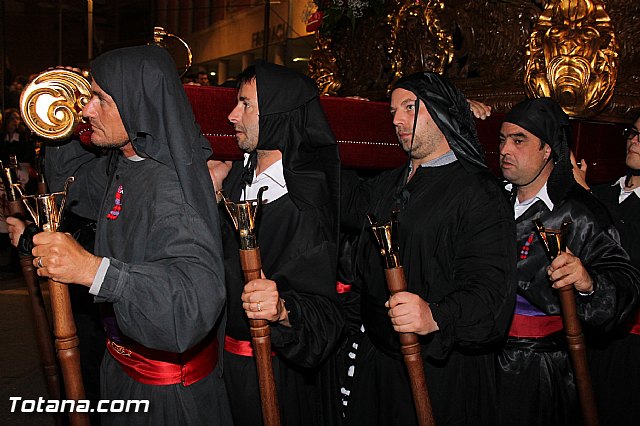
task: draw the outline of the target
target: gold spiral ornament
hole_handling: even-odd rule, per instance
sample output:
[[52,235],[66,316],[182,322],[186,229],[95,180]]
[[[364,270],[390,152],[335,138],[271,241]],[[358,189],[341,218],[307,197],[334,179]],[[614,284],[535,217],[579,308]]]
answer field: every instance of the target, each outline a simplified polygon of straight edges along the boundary
[[53,69],[41,73],[30,83],[25,87],[20,100],[20,107],[25,124],[37,135],[49,140],[61,140],[70,138],[74,132],[77,125],[82,120],[82,109],[88,102],[91,96],[91,87],[89,81],[84,75],[65,69]]
[[[82,120],[82,109],[89,101],[91,97],[91,87],[88,71],[83,71],[82,74],[65,68],[57,68],[42,72],[31,82],[25,87],[20,100],[20,108],[23,119],[28,128],[39,137],[52,141],[69,139],[74,133]],[[153,43],[165,48],[167,47],[165,42],[167,38],[174,38],[180,42],[187,52],[187,62],[181,75],[184,75],[192,64],[192,51],[186,42],[176,35],[167,32],[161,27],[154,27]]]

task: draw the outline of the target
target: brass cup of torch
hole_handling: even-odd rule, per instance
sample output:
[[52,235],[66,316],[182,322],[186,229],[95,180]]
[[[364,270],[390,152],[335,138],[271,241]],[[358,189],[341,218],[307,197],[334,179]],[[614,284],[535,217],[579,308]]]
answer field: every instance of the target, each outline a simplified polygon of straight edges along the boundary
[[533,222],[536,227],[536,231],[543,243],[544,248],[548,258],[552,261],[560,254],[566,251],[566,237],[570,221],[564,221],[559,229],[555,229],[545,228],[539,219],[535,219]]
[[261,187],[258,192],[258,196],[256,200],[247,200],[243,202],[235,203],[226,198],[223,192],[221,191],[224,204],[227,211],[233,222],[235,227],[239,234],[240,240],[240,248],[243,250],[250,250],[258,248],[255,231],[257,215],[262,205],[262,194],[268,187]]
[[391,269],[400,267],[401,265],[399,254],[399,247],[397,239],[398,235],[397,227],[398,227],[397,215],[398,211],[394,211],[389,221],[382,224],[378,224],[374,216],[370,214],[367,216],[378,245],[379,250],[385,262],[385,269]]
[[0,162],[0,166],[2,169],[2,181],[7,198],[9,202],[15,201],[19,201],[22,197],[23,193],[22,188],[17,175],[17,170],[18,168],[16,163],[12,161],[8,166],[6,166]]
[[[41,231],[52,232],[57,232],[60,225],[65,204],[69,185],[74,181],[74,177],[69,177],[65,183],[64,191],[48,194],[23,196],[22,200],[29,213],[33,219],[36,225]],[[61,205],[59,209],[56,201],[56,197],[62,197]]]

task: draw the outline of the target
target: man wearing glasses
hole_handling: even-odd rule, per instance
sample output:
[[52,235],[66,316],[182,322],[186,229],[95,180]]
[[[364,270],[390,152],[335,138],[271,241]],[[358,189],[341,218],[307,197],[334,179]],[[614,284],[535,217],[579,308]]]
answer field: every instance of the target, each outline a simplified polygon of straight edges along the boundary
[[[636,311],[630,322],[614,332],[589,342],[589,365],[596,397],[601,424],[635,425],[640,417],[640,369],[634,367],[640,357],[640,312]],[[632,265],[640,269],[640,116],[633,125],[623,130],[626,141],[626,174],[612,184],[597,185],[591,188],[593,195],[605,204],[614,219],[614,223],[620,234],[621,244],[630,256]],[[578,182],[589,190],[585,180],[587,162],[583,161],[579,170],[574,163],[574,174]]]

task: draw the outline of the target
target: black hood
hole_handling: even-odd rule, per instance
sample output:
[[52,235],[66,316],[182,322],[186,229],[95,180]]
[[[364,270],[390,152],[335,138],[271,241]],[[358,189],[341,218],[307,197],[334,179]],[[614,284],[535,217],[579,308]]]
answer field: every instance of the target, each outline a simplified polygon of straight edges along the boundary
[[[401,88],[412,92],[422,101],[433,120],[444,135],[449,145],[462,165],[469,170],[487,168],[484,151],[478,139],[474,119],[467,101],[463,94],[450,82],[440,75],[428,72],[420,72],[399,79],[393,87],[393,89]],[[414,110],[418,113],[418,107]]]
[[340,165],[337,142],[320,104],[317,86],[311,79],[285,67],[261,61],[255,64],[259,114],[259,137],[257,150],[278,150],[282,152],[284,175],[290,197],[299,209],[322,208],[330,212],[332,227],[337,232],[337,220],[339,208],[339,181]]
[[573,177],[572,165],[570,159],[569,143],[571,132],[571,126],[568,116],[556,102],[549,98],[539,98],[526,100],[516,105],[505,117],[504,122],[508,122],[521,127],[539,138],[550,146],[553,154],[554,168],[547,182],[547,189],[550,199],[555,203],[559,202],[576,182]]
[[139,155],[150,158],[175,169],[177,173],[184,196],[185,202],[191,206],[209,223],[217,225],[217,221],[210,220],[217,217],[217,210],[212,183],[206,165],[206,159],[212,154],[209,142],[201,134],[185,92],[178,75],[174,61],[165,49],[154,45],[141,46],[114,50],[106,53],[91,62],[91,70],[94,80],[114,99],[127,132],[135,150]]

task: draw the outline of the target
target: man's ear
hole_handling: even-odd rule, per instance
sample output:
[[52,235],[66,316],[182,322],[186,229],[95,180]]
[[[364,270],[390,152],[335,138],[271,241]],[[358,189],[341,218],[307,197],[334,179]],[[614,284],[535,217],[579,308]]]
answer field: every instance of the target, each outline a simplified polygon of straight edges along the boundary
[[550,145],[546,144],[545,144],[544,148],[543,148],[545,152],[544,155],[544,159],[545,161],[549,159],[549,158],[552,154],[552,151]]

